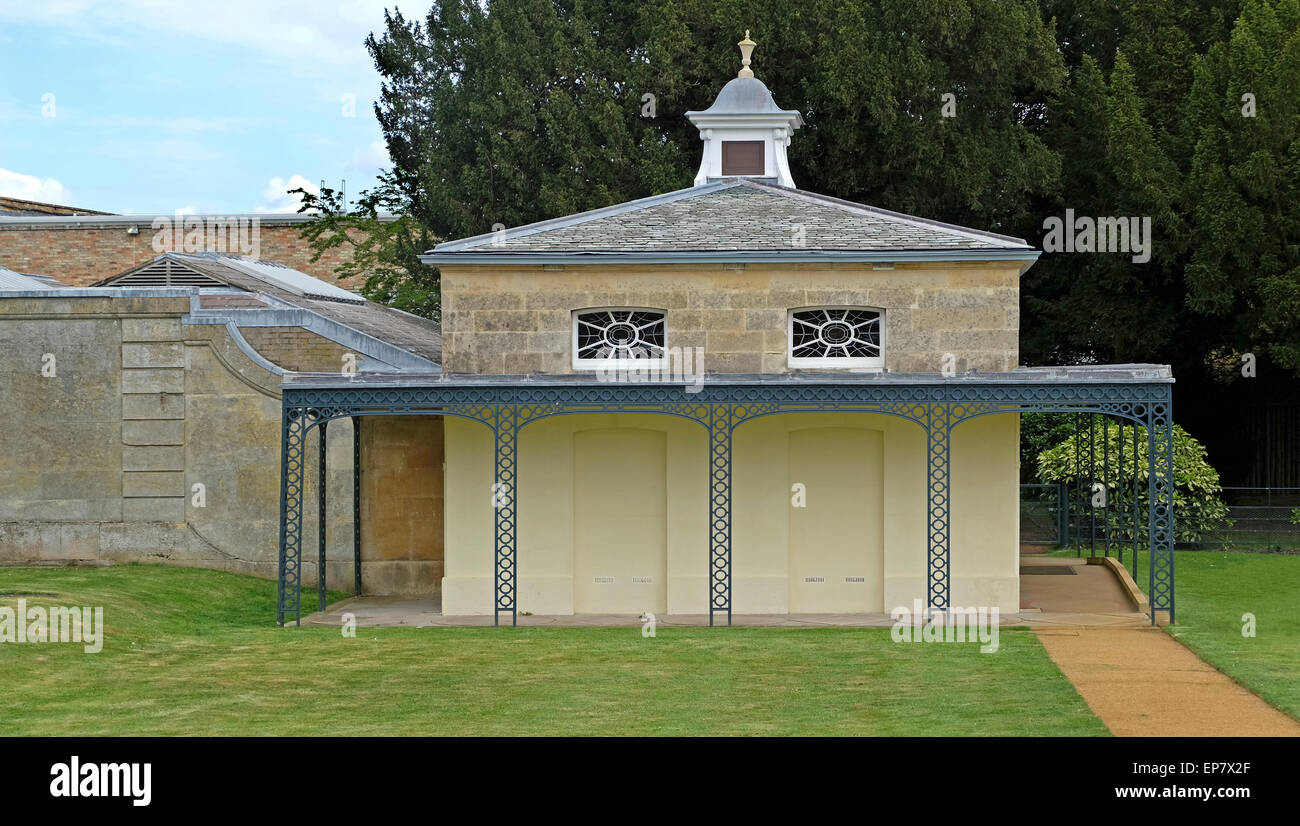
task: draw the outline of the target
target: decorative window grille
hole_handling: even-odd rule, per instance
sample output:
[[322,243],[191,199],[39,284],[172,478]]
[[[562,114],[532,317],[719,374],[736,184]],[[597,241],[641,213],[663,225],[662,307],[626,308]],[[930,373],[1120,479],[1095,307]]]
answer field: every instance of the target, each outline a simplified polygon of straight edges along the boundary
[[879,310],[854,307],[824,307],[792,310],[789,315],[789,336],[790,346],[789,363],[790,367],[873,368],[883,367],[883,314]]
[[591,366],[624,366],[659,362],[665,357],[666,312],[658,310],[623,308],[604,308],[578,311],[574,313],[574,363],[576,367]]

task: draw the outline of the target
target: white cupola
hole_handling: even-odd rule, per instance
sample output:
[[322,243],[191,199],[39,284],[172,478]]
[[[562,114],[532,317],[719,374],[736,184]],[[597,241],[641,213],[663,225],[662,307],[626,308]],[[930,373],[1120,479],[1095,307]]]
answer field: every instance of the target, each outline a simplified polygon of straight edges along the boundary
[[792,132],[804,124],[799,111],[779,109],[766,85],[757,79],[750,68],[752,51],[756,45],[746,29],[745,39],[738,43],[742,54],[742,66],[736,78],[728,82],[708,110],[687,112],[686,117],[699,129],[703,144],[702,162],[693,184],[699,187],[719,178],[734,177],[768,178],[780,186],[795,188],[789,168],[786,151]]

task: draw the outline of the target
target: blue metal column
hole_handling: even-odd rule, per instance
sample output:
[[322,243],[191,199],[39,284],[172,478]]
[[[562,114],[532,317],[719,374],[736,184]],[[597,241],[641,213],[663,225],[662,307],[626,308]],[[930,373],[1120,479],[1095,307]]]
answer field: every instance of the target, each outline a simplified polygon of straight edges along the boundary
[[361,596],[362,586],[361,551],[361,432],[360,432],[362,417],[353,415],[352,419],[353,427],[353,531],[354,591],[357,596]]
[[305,409],[284,406],[282,416],[282,453],[281,476],[280,527],[278,569],[277,623],[282,626],[290,613],[300,625],[300,575],[304,462]]
[[950,543],[951,487],[950,483],[952,412],[951,405],[931,403],[927,405],[927,480],[928,488],[927,607],[947,611],[950,606]]
[[1074,488],[1072,498],[1072,504],[1077,505],[1071,515],[1074,526],[1073,535],[1073,542],[1077,557],[1081,556],[1082,541],[1083,511],[1083,482],[1081,453],[1082,449],[1082,441],[1080,425],[1082,414],[1076,412],[1072,415],[1074,454]]
[[1102,508],[1104,556],[1109,558],[1111,533],[1110,528],[1110,462],[1109,439],[1109,418],[1104,414],[1100,416],[1101,422],[1103,445],[1102,482],[1104,491]]
[[1139,445],[1138,436],[1139,426],[1135,424],[1132,429],[1133,480],[1132,499],[1133,503],[1132,514],[1133,547],[1132,552],[1132,575],[1136,583],[1138,574],[1140,539],[1139,476]]
[[318,610],[324,611],[326,606],[326,585],[327,517],[327,432],[328,420],[319,425],[319,442],[318,491]]
[[1166,385],[1158,389],[1163,398],[1151,404],[1148,410],[1148,450],[1149,472],[1148,484],[1149,560],[1149,592],[1153,625],[1157,610],[1168,610],[1171,623],[1175,621],[1174,608],[1174,489],[1173,426],[1171,389]]
[[494,569],[494,625],[498,625],[502,611],[509,611],[512,625],[517,625],[517,574],[516,507],[518,418],[515,406],[510,404],[495,404],[493,410],[495,453],[495,481],[492,493],[495,516]]
[[[1117,480],[1115,488],[1117,497],[1121,503],[1116,519],[1117,523],[1121,523],[1125,516],[1122,504],[1122,497],[1125,491],[1124,482],[1125,419],[1117,418],[1118,432],[1118,465]],[[1118,559],[1122,568],[1124,561],[1124,550],[1126,542],[1123,537],[1121,528],[1117,542],[1118,552]],[[1108,516],[1108,526],[1110,525]]]
[[734,405],[714,403],[709,406],[710,449],[710,540],[709,567],[709,622],[713,626],[715,614],[725,611],[728,625],[732,623],[731,524],[732,444],[734,420]]
[[1067,547],[1070,541],[1069,530],[1069,491],[1067,483],[1057,483],[1055,487],[1057,498],[1057,540],[1056,547],[1061,548]]
[[1088,480],[1086,490],[1086,497],[1088,513],[1090,557],[1095,557],[1096,545],[1096,460],[1095,442],[1096,434],[1096,414],[1091,412],[1087,414],[1088,426]]

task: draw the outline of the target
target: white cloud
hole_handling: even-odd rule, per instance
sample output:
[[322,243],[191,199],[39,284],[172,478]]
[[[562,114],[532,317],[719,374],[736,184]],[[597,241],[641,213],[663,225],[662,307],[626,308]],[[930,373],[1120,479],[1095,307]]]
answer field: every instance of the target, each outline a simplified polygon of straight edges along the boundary
[[254,210],[258,213],[296,213],[301,205],[301,195],[288,195],[288,190],[301,188],[312,194],[319,194],[319,187],[298,174],[294,174],[288,180],[278,177],[272,177],[261,194],[261,200]]
[[374,140],[368,146],[355,149],[345,168],[350,175],[359,174],[370,177],[374,176],[380,171],[389,167],[392,163],[389,157],[385,142],[381,140]]
[[278,0],[272,4],[262,0],[224,0],[220,3],[177,3],[173,0],[46,0],[36,3],[0,3],[0,21],[51,25],[100,37],[128,36],[138,42],[141,31],[236,44],[257,51],[269,59],[309,74],[313,64],[354,65],[370,68],[370,60],[361,42],[367,33],[383,28],[383,9],[396,7],[392,0]]
[[71,197],[61,182],[53,178],[41,178],[0,168],[0,196],[8,197],[54,204],[67,205]]

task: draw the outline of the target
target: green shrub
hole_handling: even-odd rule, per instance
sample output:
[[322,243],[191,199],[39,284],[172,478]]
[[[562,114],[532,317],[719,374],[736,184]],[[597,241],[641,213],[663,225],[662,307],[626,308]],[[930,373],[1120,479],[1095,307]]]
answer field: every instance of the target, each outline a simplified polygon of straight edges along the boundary
[[[1096,425],[1091,480],[1106,485],[1105,510],[1098,509],[1097,517],[1108,521],[1112,537],[1133,539],[1133,475],[1136,458],[1137,478],[1138,540],[1147,541],[1148,474],[1146,429],[1137,425],[1138,452],[1135,458],[1132,449],[1133,425],[1123,427],[1124,453],[1122,472],[1119,464],[1120,424],[1108,422],[1105,427]],[[1174,451],[1174,517],[1175,541],[1183,543],[1199,543],[1205,533],[1231,524],[1227,505],[1222,499],[1218,472],[1206,461],[1206,448],[1176,424],[1173,431]],[[1037,456],[1038,476],[1046,483],[1065,483],[1073,487],[1089,484],[1088,464],[1090,452],[1085,432],[1071,436]],[[1104,460],[1107,450],[1109,445],[1109,476]],[[1076,459],[1076,438],[1081,448]]]
[[1080,414],[1070,413],[1048,412],[1050,413],[1023,413],[1020,418],[1020,435],[1021,451],[1020,456],[1021,482],[1027,484],[1046,481],[1035,477],[1037,457],[1043,452],[1058,444],[1073,434],[1074,420]]

